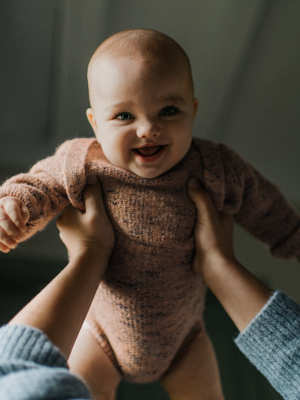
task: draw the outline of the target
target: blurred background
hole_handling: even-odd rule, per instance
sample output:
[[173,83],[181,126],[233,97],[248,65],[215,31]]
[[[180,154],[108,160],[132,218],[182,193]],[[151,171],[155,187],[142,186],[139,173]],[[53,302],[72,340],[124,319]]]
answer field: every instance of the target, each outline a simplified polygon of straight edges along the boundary
[[[0,182],[20,172],[25,172],[37,161],[52,154],[57,146],[65,140],[77,137],[92,137],[93,133],[85,117],[85,111],[89,104],[86,77],[87,64],[94,51],[102,41],[115,32],[130,28],[147,28],[159,30],[174,38],[185,49],[191,60],[195,84],[195,93],[200,105],[194,131],[195,136],[226,143],[248,160],[268,178],[278,185],[291,204],[300,211],[300,183],[298,177],[300,166],[300,45],[300,1],[254,0],[249,2],[234,0],[221,1],[217,0],[127,0],[0,0]],[[67,263],[67,256],[53,221],[46,229],[8,254],[0,253],[0,323],[5,323]],[[245,359],[234,346],[233,339],[238,333],[215,298],[210,293],[207,298],[206,315],[207,327],[214,343],[219,361],[226,400],[280,399],[265,380]],[[300,262],[276,260],[269,255],[268,250],[237,226],[235,233],[235,247],[239,259],[248,269],[274,289],[280,288],[300,302]],[[150,385],[132,385],[122,382],[117,399],[168,399],[157,382]]]

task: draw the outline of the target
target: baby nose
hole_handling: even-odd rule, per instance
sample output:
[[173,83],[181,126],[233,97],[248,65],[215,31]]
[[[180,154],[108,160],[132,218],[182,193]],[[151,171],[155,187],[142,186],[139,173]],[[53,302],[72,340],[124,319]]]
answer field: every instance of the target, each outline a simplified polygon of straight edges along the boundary
[[154,137],[159,135],[160,133],[160,128],[156,125],[155,124],[150,122],[151,121],[148,121],[141,123],[137,129],[136,133],[139,138],[148,137]]

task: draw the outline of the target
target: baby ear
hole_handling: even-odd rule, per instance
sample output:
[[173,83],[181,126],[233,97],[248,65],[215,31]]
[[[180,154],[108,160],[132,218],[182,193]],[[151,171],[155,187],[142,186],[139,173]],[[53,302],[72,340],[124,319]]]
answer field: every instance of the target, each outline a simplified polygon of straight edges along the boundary
[[87,117],[89,122],[93,129],[95,133],[96,135],[97,133],[97,124],[96,119],[94,115],[93,110],[90,108],[88,108],[86,112]]

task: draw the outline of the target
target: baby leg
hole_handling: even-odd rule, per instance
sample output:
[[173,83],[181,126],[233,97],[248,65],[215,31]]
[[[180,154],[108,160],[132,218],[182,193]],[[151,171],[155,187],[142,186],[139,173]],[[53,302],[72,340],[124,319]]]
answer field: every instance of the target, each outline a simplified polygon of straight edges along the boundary
[[221,385],[218,367],[212,344],[207,334],[204,332],[197,337],[186,354],[170,372],[164,376],[161,380],[162,385],[169,395],[172,400],[224,400]]
[[78,374],[86,381],[90,390],[93,400],[114,400],[116,395],[116,390],[121,378],[120,374],[104,352],[94,337],[89,329],[82,328],[76,341],[68,361],[71,372]]

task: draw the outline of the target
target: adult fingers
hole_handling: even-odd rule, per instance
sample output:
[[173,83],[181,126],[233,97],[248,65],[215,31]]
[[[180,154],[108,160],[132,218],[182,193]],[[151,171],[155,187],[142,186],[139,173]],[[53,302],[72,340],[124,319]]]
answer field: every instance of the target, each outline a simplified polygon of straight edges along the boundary
[[87,179],[87,183],[83,191],[83,195],[85,204],[86,211],[87,213],[96,211],[98,212],[104,210],[103,200],[102,199],[102,193],[100,185],[98,179],[94,176],[89,176]]
[[209,194],[204,188],[200,186],[199,182],[193,178],[188,183],[188,192],[197,209],[197,216],[198,222],[205,223],[203,222],[210,221],[217,216],[217,213],[214,206],[212,202]]
[[77,220],[77,214],[83,215],[81,214],[83,214],[80,210],[76,209],[70,204],[65,208],[57,219],[56,222],[57,228],[60,230],[65,226],[70,224]]

